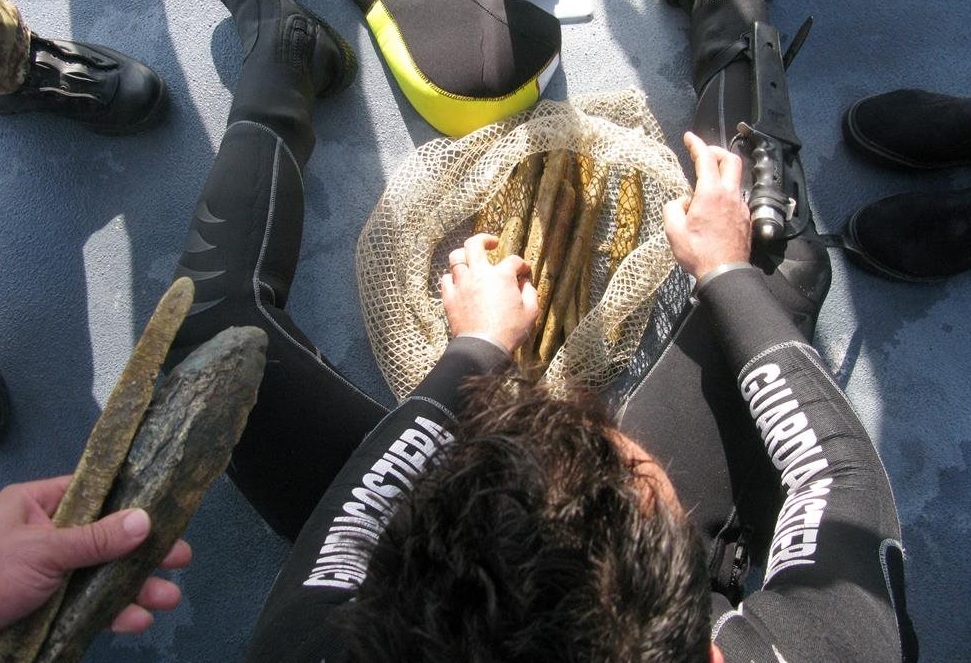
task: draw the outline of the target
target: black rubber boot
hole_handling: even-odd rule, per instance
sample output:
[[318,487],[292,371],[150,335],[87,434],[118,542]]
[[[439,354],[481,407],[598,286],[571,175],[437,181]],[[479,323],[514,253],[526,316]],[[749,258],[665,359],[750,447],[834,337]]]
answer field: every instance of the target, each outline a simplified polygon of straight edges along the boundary
[[244,120],[265,124],[282,137],[302,167],[312,152],[314,141],[312,114],[316,99],[334,94],[348,87],[354,79],[357,70],[356,57],[351,46],[329,25],[293,0],[222,0],[233,15],[243,47],[244,63],[235,92],[228,124]]
[[16,92],[0,96],[0,115],[34,112],[47,112],[78,121],[93,132],[115,135],[139,133],[153,127],[162,118],[167,107],[168,96],[165,84],[149,67],[116,51],[99,45],[59,40],[48,40],[32,35],[30,53],[31,62],[25,82]]
[[739,42],[742,36],[750,30],[753,22],[767,22],[767,10],[765,0],[667,0],[669,5],[680,7],[691,16],[691,34],[690,39],[692,58],[693,84],[699,93],[714,73],[723,68],[738,57],[742,48]]
[[[254,281],[260,282],[254,297],[281,311],[285,306],[297,264],[303,224],[303,194],[302,171],[314,148],[315,136],[311,117],[316,100],[348,87],[356,74],[356,59],[352,49],[336,32],[293,0],[223,0],[235,19],[243,48],[244,61],[223,141],[199,199],[175,277],[190,276],[196,284],[195,304],[179,335],[166,367],[170,367],[224,327],[224,320],[240,316],[202,314],[224,302],[252,304]],[[315,355],[313,344],[295,328],[287,333]]]
[[843,125],[844,138],[847,144],[865,157],[884,165],[922,169],[929,169],[971,165],[971,97],[959,97],[912,89],[902,89],[864,98],[853,104],[845,113]]
[[942,280],[971,269],[971,189],[945,193],[906,193],[886,197],[862,208],[851,216],[843,233],[847,255],[857,265],[875,274],[891,280],[914,282],[930,282]]
[[814,224],[810,222],[797,236],[763,245],[757,245],[753,248],[751,263],[762,270],[769,288],[807,340],[812,342],[819,313],[831,286],[832,276],[831,260],[825,244],[817,234]]
[[[731,149],[741,121],[751,125],[756,118],[752,93],[753,75],[750,48],[750,37],[755,21],[766,22],[768,13],[765,0],[668,0],[689,11],[691,19],[691,43],[694,84],[699,96],[692,130],[707,143]],[[768,286],[808,340],[812,339],[819,312],[831,285],[831,265],[826,245],[817,234],[808,205],[804,203],[800,215],[800,227],[792,227],[788,221],[785,239],[768,242],[754,242],[751,262],[763,271]],[[796,152],[787,162],[787,181],[804,183],[801,163]],[[747,171],[743,177],[751,179],[751,164],[747,162]]]

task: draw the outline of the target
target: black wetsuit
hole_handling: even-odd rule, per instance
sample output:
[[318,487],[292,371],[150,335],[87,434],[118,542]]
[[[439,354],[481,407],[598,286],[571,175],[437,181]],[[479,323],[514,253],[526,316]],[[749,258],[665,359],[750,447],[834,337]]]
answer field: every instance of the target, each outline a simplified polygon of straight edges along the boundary
[[[903,576],[899,526],[889,482],[869,438],[840,389],[777,303],[757,270],[745,269],[724,273],[704,287],[699,311],[716,327],[723,352],[740,390],[728,397],[748,407],[765,443],[763,452],[786,496],[769,549],[765,584],[736,607],[722,594],[712,593],[713,638],[729,661],[901,661],[904,646],[912,659],[913,635],[903,606]],[[505,355],[483,340],[455,338],[440,362],[413,394],[383,420],[348,461],[305,526],[277,580],[254,634],[249,661],[344,661],[341,638],[328,618],[333,608],[351,599],[365,574],[367,562],[353,542],[375,538],[393,497],[406,490],[437,448],[451,440],[449,430],[461,405],[456,388],[463,377],[504,367]],[[728,438],[715,449],[708,445],[708,462],[690,468],[698,481],[684,481],[675,454],[672,478],[685,508],[704,503],[707,513],[723,509],[722,520],[730,520],[734,507],[729,491],[697,490],[731,474],[723,458],[732,454]],[[620,424],[628,433],[643,429],[628,406]],[[669,408],[680,408],[678,389],[668,389]]]
[[[799,237],[786,243],[784,256],[756,255],[766,272],[745,269],[722,274],[702,290],[702,305],[690,310],[664,354],[618,412],[618,425],[667,466],[684,507],[688,507],[710,543],[716,640],[731,660],[887,661],[900,659],[900,632],[910,659],[915,647],[903,606],[899,527],[887,478],[862,426],[807,344],[822,298],[808,298],[785,277],[819,263],[810,246]],[[179,333],[169,365],[228,325],[255,324],[269,333],[268,362],[259,397],[227,473],[275,530],[297,540],[254,633],[251,660],[337,662],[345,649],[327,619],[331,608],[352,598],[368,561],[350,552],[341,537],[375,535],[376,517],[398,490],[406,489],[437,446],[447,442],[459,405],[456,387],[464,377],[505,366],[505,355],[486,341],[454,339],[437,365],[411,397],[391,412],[353,386],[330,365],[284,310],[298,259],[303,219],[302,171],[314,145],[310,98],[287,101],[287,94],[267,95],[262,84],[271,79],[258,58],[246,58],[226,133],[191,223],[177,274],[191,276],[196,284],[195,306]],[[725,130],[750,114],[747,64],[733,60],[699,88],[698,133],[709,142],[726,144]],[[748,25],[763,16],[763,0],[695,3],[706,11],[692,15],[695,69]],[[767,584],[735,609],[750,562],[767,567]],[[805,428],[792,432],[792,443],[811,444],[787,465],[787,422],[806,416]],[[749,395],[768,441],[764,446],[736,383]],[[730,21],[706,12],[716,9],[738,15]],[[773,379],[776,366],[787,386]]]

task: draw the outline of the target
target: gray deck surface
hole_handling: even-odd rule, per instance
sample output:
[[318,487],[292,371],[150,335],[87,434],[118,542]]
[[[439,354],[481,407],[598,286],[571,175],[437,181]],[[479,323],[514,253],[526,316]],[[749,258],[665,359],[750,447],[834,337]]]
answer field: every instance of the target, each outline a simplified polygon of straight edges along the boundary
[[[15,412],[12,429],[0,446],[0,484],[69,472],[145,321],[171,277],[194,204],[222,134],[240,61],[238,41],[227,11],[217,0],[101,1],[23,0],[17,4],[37,34],[102,43],[137,57],[155,68],[169,83],[173,104],[168,122],[148,135],[104,138],[58,118],[27,116],[0,119],[0,201],[0,369],[11,389]],[[893,284],[862,273],[834,252],[834,286],[824,308],[816,341],[881,450],[894,487],[904,528],[910,609],[921,639],[922,661],[964,661],[971,632],[971,605],[966,599],[971,560],[966,553],[971,531],[971,379],[970,276],[928,286]],[[837,231],[851,211],[882,196],[915,189],[940,190],[971,186],[968,169],[918,175],[871,166],[850,154],[838,126],[844,108],[861,96],[907,86],[970,95],[971,3],[947,0],[850,2],[775,0],[772,19],[787,41],[807,15],[815,16],[814,31],[788,76],[817,223],[824,232]],[[321,105],[317,113],[318,147],[306,170],[307,220],[301,263],[290,306],[297,321],[345,373],[388,404],[391,399],[369,351],[357,299],[352,255],[359,230],[397,165],[413,148],[438,135],[407,104],[378,55],[358,9],[351,1],[305,0],[356,45],[362,65],[359,80],[339,98]],[[177,574],[185,600],[142,637],[100,635],[85,661],[208,662],[239,660],[263,599],[287,550],[223,477],[209,494],[186,534],[196,550],[192,567]],[[687,18],[659,0],[594,0],[594,20],[565,26],[562,64],[547,93],[550,98],[637,86],[643,89],[667,137],[687,164],[679,137],[690,121],[694,100],[687,69]]]

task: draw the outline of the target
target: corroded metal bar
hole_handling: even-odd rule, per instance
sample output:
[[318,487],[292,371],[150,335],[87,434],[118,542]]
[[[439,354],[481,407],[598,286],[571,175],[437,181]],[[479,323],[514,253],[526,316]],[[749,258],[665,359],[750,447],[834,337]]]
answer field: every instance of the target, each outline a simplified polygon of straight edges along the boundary
[[[97,519],[151,399],[162,365],[176,334],[193,302],[194,286],[190,278],[182,278],[175,281],[159,302],[92,430],[71,481],[52,519],[58,527],[86,524]],[[64,588],[59,589],[44,606],[0,634],[0,663],[28,663],[33,660],[40,648],[63,598]]]
[[146,509],[154,523],[148,539],[132,554],[117,561],[73,573],[64,601],[36,663],[71,663],[80,660],[92,639],[105,629],[124,607],[135,600],[139,589],[184,532],[210,485],[224,471],[255,401],[265,364],[266,333],[255,327],[229,328],[193,352],[168,375],[151,404],[105,506],[105,513],[136,507]]

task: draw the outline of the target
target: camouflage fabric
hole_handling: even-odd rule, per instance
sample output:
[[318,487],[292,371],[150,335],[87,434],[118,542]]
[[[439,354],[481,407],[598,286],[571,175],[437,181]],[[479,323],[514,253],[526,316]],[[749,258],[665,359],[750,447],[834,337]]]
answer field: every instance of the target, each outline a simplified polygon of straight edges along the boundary
[[16,91],[25,80],[29,66],[30,40],[30,32],[22,20],[17,7],[5,0],[0,0],[0,94],[6,94]]

